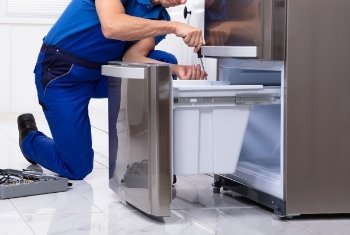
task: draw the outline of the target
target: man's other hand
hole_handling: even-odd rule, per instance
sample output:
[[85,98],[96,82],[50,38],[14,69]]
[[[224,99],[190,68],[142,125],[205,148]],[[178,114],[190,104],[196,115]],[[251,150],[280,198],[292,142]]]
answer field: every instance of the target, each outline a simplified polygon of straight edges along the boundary
[[200,65],[198,64],[196,65],[172,65],[173,74],[177,76],[180,80],[203,80],[209,75],[204,71],[202,70]]

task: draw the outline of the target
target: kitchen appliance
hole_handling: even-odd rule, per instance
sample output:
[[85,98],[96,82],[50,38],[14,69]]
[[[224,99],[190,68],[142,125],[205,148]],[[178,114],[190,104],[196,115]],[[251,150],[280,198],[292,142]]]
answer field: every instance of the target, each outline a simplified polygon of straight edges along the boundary
[[[203,56],[217,59],[217,81],[211,84],[177,84],[171,80],[170,69],[167,65],[112,62],[102,68],[102,73],[109,77],[109,115],[110,187],[129,203],[148,214],[156,216],[170,216],[172,173],[214,173],[214,191],[218,192],[221,187],[238,193],[273,209],[275,214],[281,217],[308,214],[350,213],[348,180],[350,176],[349,166],[350,112],[348,106],[350,81],[347,77],[350,34],[345,24],[350,20],[348,13],[350,2],[343,0],[328,1],[324,0],[235,0],[225,1],[205,0],[205,36],[208,46],[203,47],[201,52]],[[190,145],[186,145],[186,135],[193,132],[198,137]],[[185,155],[191,164],[186,164],[181,157]],[[191,120],[191,125],[186,126],[185,120]]]
[[151,215],[158,216],[170,216],[171,186],[173,173],[178,174],[211,173],[215,172],[228,173],[234,171],[237,163],[250,111],[251,106],[273,104],[280,103],[280,89],[271,87],[266,89],[260,85],[231,85],[227,82],[203,81],[171,81],[169,65],[160,64],[142,64],[114,62],[102,67],[102,73],[110,77],[109,82],[109,133],[110,187],[114,190],[127,202],[139,209]]
[[[205,27],[207,40],[213,27],[232,21],[231,26],[236,30],[223,45],[213,45],[202,49],[203,55],[218,58],[218,80],[229,81],[233,84],[250,84],[281,85],[281,105],[255,106],[251,111],[236,171],[230,174],[216,174],[214,182],[215,186],[214,191],[218,192],[222,188],[233,191],[273,209],[275,214],[281,217],[308,214],[350,213],[349,195],[350,191],[348,180],[350,176],[349,160],[350,147],[347,143],[350,138],[350,111],[346,102],[350,99],[348,72],[348,57],[350,49],[346,46],[350,38],[350,32],[345,27],[350,18],[347,13],[350,8],[350,2],[339,0],[334,1],[320,0],[305,1],[301,0],[215,1],[207,0]],[[232,59],[234,50],[239,50],[248,55],[256,51],[256,59]],[[238,13],[214,15],[220,4],[225,4],[224,10],[236,9]],[[248,34],[244,31],[240,31],[240,24],[252,27]]]

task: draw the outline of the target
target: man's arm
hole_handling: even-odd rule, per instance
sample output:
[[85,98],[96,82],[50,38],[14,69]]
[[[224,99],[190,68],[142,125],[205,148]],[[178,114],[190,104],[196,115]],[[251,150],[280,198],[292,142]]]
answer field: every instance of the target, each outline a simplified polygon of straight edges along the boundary
[[[155,49],[155,42],[154,38],[147,38],[137,42],[132,46],[125,52],[123,57],[123,61],[127,62],[150,63],[163,63],[165,62],[158,61],[147,57],[150,52]],[[171,64],[170,66],[172,70],[172,74],[177,76],[179,79],[186,80],[203,80],[207,75],[203,70],[202,72],[200,65],[179,65]]]
[[[125,10],[120,0],[96,0],[95,3],[97,11],[100,21],[103,33],[106,38],[115,39],[126,41],[130,41],[153,37],[161,35],[170,34],[174,33],[177,36],[183,38],[184,42],[190,47],[195,47],[195,53],[199,50],[203,43],[202,33],[201,30],[179,22],[171,21],[151,20],[130,16],[125,14]],[[172,0],[180,2],[178,4],[182,4],[183,1],[179,0]]]
[[154,38],[147,38],[137,42],[133,45],[124,53],[123,57],[123,61],[128,62],[150,63],[159,63],[159,61],[154,60],[147,57],[150,52],[155,49],[155,43]]

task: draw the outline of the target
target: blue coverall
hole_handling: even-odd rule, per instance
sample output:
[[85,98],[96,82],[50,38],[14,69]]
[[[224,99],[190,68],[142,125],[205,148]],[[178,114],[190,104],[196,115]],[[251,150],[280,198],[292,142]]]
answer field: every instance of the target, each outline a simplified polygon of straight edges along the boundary
[[[121,60],[123,53],[134,43],[108,39],[103,36],[93,0],[72,0],[72,1],[44,39],[35,68],[35,80],[39,102],[43,109],[53,138],[48,137],[40,131],[32,131],[24,139],[22,143],[23,154],[28,158],[61,176],[73,179],[82,179],[92,171],[94,153],[92,148],[91,129],[88,113],[88,105],[91,98],[108,98],[108,83],[107,78],[101,75],[101,65],[106,64],[112,60]],[[127,14],[144,18],[159,20],[171,20],[165,9],[159,5],[154,7],[149,0],[123,0],[123,4]],[[153,51],[149,54],[150,58],[169,63],[178,63],[173,55],[160,51]],[[156,44],[165,37],[160,36],[156,38]]]

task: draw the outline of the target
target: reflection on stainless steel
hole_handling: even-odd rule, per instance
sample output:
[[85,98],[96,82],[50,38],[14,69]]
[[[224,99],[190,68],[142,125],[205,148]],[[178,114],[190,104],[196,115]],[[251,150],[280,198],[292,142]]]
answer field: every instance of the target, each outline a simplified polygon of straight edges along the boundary
[[[156,216],[170,216],[171,186],[171,108],[170,104],[171,84],[170,67],[166,65],[129,64],[112,62],[112,65],[104,66],[103,74],[109,76],[109,142],[110,178],[110,187],[118,193],[127,202],[146,213]],[[144,80],[134,74],[145,74]],[[132,74],[133,70],[138,73]],[[127,75],[131,77],[122,77]]]
[[206,22],[205,35],[205,40],[207,45],[211,45],[222,46],[226,45],[247,46],[253,46],[257,45],[259,28],[259,18],[258,5],[261,0],[206,0],[205,5],[205,18]]
[[[255,47],[255,53],[248,55],[252,57],[269,60],[283,60],[284,52],[284,36],[286,8],[285,0],[205,0],[205,41],[207,46],[246,47]],[[229,54],[222,50],[223,54],[219,54],[216,51],[215,55],[202,53],[207,56],[234,57],[248,57],[247,55],[241,56],[238,54]]]

